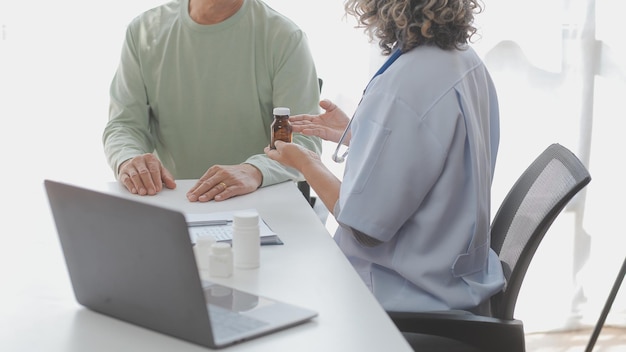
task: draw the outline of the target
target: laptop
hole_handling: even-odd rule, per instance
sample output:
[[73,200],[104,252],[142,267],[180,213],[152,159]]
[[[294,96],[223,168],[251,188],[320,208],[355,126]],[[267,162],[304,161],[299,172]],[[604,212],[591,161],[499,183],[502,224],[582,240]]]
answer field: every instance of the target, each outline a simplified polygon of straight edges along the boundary
[[185,216],[181,212],[46,179],[44,185],[76,299],[82,305],[94,311],[149,329],[210,348],[221,348],[303,323],[317,316],[315,311],[211,282],[200,280]]

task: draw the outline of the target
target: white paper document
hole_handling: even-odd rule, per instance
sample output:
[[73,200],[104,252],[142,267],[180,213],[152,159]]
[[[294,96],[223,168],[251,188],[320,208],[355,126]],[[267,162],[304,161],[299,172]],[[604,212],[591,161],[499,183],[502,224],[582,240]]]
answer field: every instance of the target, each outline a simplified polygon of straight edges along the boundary
[[[191,239],[194,244],[199,236],[211,236],[216,241],[230,242],[232,239],[232,227],[233,216],[237,211],[231,212],[192,213],[184,213],[187,222]],[[274,233],[259,215],[259,227],[261,240],[261,244],[265,245],[278,244],[283,244],[275,232]],[[254,209],[246,209],[247,210],[257,211]]]

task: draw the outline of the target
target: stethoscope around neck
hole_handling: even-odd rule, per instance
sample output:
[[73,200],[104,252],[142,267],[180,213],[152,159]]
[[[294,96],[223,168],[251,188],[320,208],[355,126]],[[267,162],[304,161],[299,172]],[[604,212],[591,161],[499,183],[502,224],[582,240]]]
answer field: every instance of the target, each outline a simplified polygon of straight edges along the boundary
[[340,155],[339,156],[339,151],[347,134],[350,129],[354,115],[353,115],[344,131],[343,132],[339,140],[335,150],[333,154],[332,155],[332,160],[337,163],[343,163],[349,151],[349,147]]
[[[339,153],[340,149],[350,129],[356,113],[356,109],[355,112],[343,132],[338,142],[335,150],[331,157],[334,162],[339,163],[343,163],[348,155],[349,149],[349,145],[347,148],[340,156]],[[374,75],[371,79],[366,87],[363,92],[363,96],[369,86],[369,85],[376,77],[384,72],[402,53],[401,49],[397,47],[385,62]]]

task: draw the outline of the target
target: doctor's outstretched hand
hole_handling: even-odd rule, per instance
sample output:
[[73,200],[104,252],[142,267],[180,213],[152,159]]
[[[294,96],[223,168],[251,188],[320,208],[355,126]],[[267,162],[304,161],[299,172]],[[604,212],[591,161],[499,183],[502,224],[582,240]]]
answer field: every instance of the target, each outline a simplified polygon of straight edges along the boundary
[[[309,136],[316,136],[329,141],[337,143],[348,124],[350,119],[346,114],[331,101],[326,99],[319,102],[319,106],[326,111],[319,115],[312,115],[304,114],[291,116],[289,119],[294,131]],[[350,136],[349,131],[342,143],[349,146]]]

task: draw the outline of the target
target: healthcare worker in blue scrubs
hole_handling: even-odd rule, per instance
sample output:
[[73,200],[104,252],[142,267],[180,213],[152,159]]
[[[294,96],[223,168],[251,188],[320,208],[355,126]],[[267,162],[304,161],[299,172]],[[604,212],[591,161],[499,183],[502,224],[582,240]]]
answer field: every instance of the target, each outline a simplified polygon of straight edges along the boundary
[[333,237],[385,310],[398,311],[423,311],[461,309],[484,312],[488,298],[504,288],[504,279],[500,262],[490,247],[490,192],[499,140],[499,116],[496,92],[486,67],[469,44],[476,31],[472,24],[474,15],[482,10],[476,0],[394,0],[384,1],[346,0],[346,13],[355,16],[366,32],[378,39],[379,46],[389,58],[369,83],[352,119],[330,101],[324,100],[319,103],[325,112],[319,115],[300,115],[290,118],[295,132],[337,142],[336,161],[346,160],[343,182],[337,179],[316,154],[295,144],[276,142],[276,150],[264,149],[270,158],[300,171],[340,225]]

